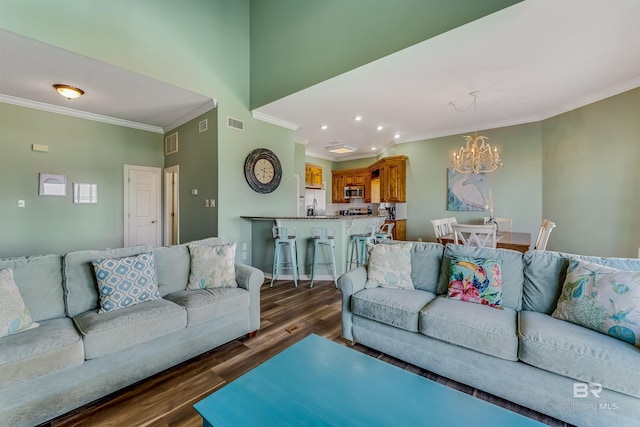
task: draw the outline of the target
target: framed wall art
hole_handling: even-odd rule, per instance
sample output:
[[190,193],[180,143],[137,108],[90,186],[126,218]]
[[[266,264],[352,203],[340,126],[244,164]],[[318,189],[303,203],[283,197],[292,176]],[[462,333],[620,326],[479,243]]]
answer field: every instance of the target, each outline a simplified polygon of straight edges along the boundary
[[486,192],[486,178],[484,173],[476,174],[465,174],[458,172],[452,168],[448,168],[448,184],[447,188],[448,198],[448,203],[447,210],[452,211],[483,211],[487,209]]

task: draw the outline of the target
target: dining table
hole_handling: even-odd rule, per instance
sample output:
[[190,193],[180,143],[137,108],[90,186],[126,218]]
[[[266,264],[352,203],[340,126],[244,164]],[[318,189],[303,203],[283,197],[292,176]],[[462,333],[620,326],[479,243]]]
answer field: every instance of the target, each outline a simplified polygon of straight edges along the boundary
[[[530,249],[531,243],[531,233],[527,232],[509,232],[499,231],[496,235],[496,247],[499,248],[516,250],[524,253]],[[452,233],[441,237],[441,242],[444,246],[448,243],[455,243],[454,234]]]

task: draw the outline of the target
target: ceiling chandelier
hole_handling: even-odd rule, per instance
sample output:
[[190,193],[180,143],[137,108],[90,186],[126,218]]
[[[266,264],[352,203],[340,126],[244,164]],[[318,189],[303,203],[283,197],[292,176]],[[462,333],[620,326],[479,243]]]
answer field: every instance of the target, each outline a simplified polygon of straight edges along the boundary
[[[487,137],[478,135],[475,130],[472,136],[464,136],[466,144],[453,154],[452,163],[455,170],[461,173],[471,173],[475,174],[491,172],[502,166],[502,161],[498,152],[497,147],[492,148],[490,144],[486,143]],[[473,103],[463,111],[472,106],[474,107],[474,119],[476,116],[476,105],[478,92],[472,92],[468,95],[473,96]],[[454,102],[449,103],[458,111],[459,111]]]

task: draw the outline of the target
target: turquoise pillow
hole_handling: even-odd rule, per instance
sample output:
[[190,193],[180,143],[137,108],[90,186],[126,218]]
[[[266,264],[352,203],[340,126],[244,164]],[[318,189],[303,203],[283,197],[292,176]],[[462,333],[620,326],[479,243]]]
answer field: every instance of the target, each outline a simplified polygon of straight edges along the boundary
[[640,272],[620,270],[581,260],[571,259],[568,266],[566,278],[564,282],[562,292],[552,317],[568,321],[598,331],[640,347]]
[[92,264],[97,278],[100,301],[100,308],[99,313],[104,313],[132,306],[142,302],[161,299],[156,278],[155,265],[151,252],[135,256],[112,259],[93,260]]
[[460,256],[452,255],[450,262],[450,276],[447,295],[449,299],[454,299],[486,305],[499,309],[503,309],[502,298],[502,285],[501,260],[477,258],[468,256]]

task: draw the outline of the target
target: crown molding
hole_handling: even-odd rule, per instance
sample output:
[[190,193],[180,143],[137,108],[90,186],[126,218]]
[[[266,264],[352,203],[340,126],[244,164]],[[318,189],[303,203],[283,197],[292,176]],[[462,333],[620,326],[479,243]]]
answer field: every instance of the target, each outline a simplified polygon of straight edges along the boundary
[[64,115],[89,120],[147,131],[161,134],[165,134],[163,128],[156,126],[111,117],[97,114],[54,105],[25,99],[2,94],[0,94],[0,102],[24,107]]
[[171,131],[184,124],[217,107],[217,99],[209,99],[204,103],[197,107],[182,117],[176,120],[168,125],[163,127],[164,133],[168,133]]
[[252,110],[252,118],[259,120],[279,126],[283,127],[287,129],[295,131],[299,128],[299,125],[294,123],[283,120],[255,110]]

